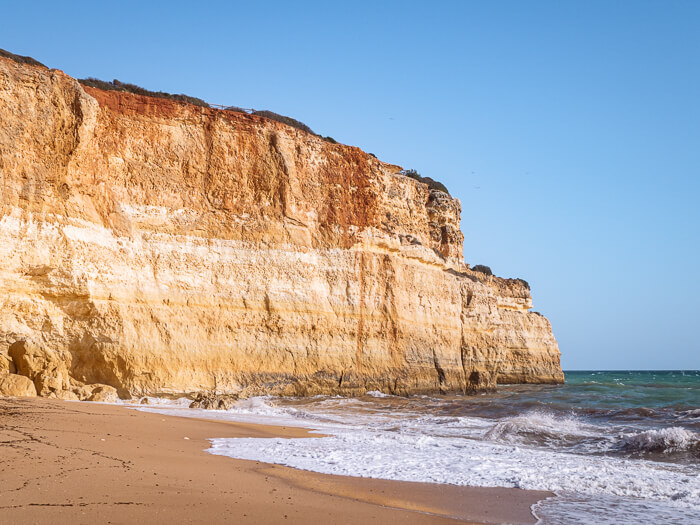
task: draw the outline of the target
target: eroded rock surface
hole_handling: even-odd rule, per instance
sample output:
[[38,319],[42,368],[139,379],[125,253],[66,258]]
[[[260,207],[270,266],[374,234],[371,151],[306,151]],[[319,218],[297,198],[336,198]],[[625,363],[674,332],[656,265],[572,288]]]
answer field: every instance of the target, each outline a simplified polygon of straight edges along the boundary
[[33,382],[28,378],[24,376],[10,373],[4,373],[0,372],[0,396],[29,397],[33,397],[37,395],[37,392]]
[[101,402],[107,402],[111,403],[118,400],[118,396],[116,388],[108,385],[92,385],[91,393],[87,399],[88,401]]
[[[494,388],[497,382],[562,382],[558,348],[547,319],[531,311],[530,291],[523,282],[471,272],[464,263],[459,201],[400,174],[401,167],[386,164],[354,147],[332,144],[299,130],[260,117],[123,93],[84,88],[65,73],[0,59],[0,343],[0,355],[21,341],[41,341],[42,358],[24,349],[17,370],[31,377],[41,395],[79,389],[76,384],[108,384],[124,395],[213,391],[225,394],[352,394],[372,390],[399,393]],[[54,357],[65,365],[73,386],[58,363],[50,374],[30,365],[40,358],[51,365]]]
[[9,348],[9,355],[12,359],[18,373],[32,380],[39,395],[47,396],[52,393],[61,392],[70,388],[70,380],[68,372],[70,353],[67,360],[57,352],[39,345],[28,340],[14,342]]
[[12,358],[7,355],[0,354],[0,374],[5,373],[9,373],[16,374],[16,368],[12,359]]

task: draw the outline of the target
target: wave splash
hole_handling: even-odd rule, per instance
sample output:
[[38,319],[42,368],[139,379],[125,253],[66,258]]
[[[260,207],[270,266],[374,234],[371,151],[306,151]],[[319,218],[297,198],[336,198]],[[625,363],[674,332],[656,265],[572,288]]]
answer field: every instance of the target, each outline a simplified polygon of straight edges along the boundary
[[550,413],[538,411],[533,411],[522,415],[508,418],[494,425],[491,429],[487,431],[484,437],[489,440],[507,443],[532,444],[554,444],[558,442],[574,442],[584,438],[595,438],[601,436],[601,429],[593,425],[587,424],[572,416],[568,417],[559,417]]
[[669,427],[671,428],[654,429],[636,433],[625,434],[620,440],[621,448],[629,451],[642,452],[654,452],[667,453],[689,451],[700,449],[700,436],[696,433],[681,427]]

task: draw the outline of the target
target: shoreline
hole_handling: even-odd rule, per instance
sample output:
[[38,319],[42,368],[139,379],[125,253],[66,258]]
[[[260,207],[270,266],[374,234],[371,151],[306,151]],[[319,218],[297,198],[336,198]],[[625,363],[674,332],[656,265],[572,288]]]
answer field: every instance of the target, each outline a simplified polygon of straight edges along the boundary
[[469,487],[328,475],[272,464],[217,456],[206,452],[212,438],[259,437],[320,437],[303,428],[189,418],[145,412],[115,405],[69,402],[36,398],[0,398],[0,493],[3,497],[0,506],[4,523],[91,523],[128,523],[146,519],[149,523],[228,522],[235,519],[255,523],[289,522],[376,523],[536,523],[530,507],[553,493],[507,488]]

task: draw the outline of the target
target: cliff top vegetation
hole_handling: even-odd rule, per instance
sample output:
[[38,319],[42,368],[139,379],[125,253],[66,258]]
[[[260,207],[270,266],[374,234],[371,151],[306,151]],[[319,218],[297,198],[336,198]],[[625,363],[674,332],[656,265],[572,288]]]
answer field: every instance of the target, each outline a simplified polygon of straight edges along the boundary
[[19,63],[29,64],[43,67],[47,67],[42,63],[31,57],[14,54],[10,52],[0,48],[0,57],[3,57],[11,59]]
[[[109,91],[118,91],[131,93],[139,95],[172,100],[188,103],[201,107],[212,108],[210,104],[199,98],[183,94],[176,94],[160,91],[152,91],[131,83],[122,82],[117,79],[106,81],[92,77],[77,79],[82,85]],[[332,144],[339,144],[336,140],[329,136],[323,136],[315,132],[306,124],[293,118],[267,110],[261,110],[247,109],[236,106],[225,106],[224,110],[250,114],[274,120],[316,136]],[[428,177],[423,177],[416,170],[410,169],[400,172],[405,176],[426,184],[431,189],[438,190],[449,194],[448,189],[440,182]],[[0,56],[11,59],[19,63],[48,67],[31,57],[18,55],[0,48]],[[374,154],[370,155],[376,158]]]
[[441,191],[449,195],[449,191],[444,184],[429,177],[425,177],[420,175],[416,170],[410,169],[408,170],[403,170],[401,173],[406,176],[413,179],[423,183],[427,184],[430,189],[437,190]]
[[175,94],[159,91],[157,92],[148,90],[134,84],[122,82],[116,79],[110,82],[91,77],[78,80],[81,84],[90,87],[106,90],[119,91],[132,93],[140,95],[174,100],[182,102],[186,102],[201,107],[210,107],[210,105],[203,100],[198,98],[183,94]]

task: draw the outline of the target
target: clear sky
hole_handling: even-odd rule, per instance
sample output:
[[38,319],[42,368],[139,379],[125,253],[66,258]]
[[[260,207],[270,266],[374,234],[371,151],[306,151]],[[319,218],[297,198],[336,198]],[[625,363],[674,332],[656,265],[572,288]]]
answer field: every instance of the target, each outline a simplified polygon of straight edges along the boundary
[[551,320],[562,351],[564,369],[700,369],[700,1],[572,1],[274,2],[0,2],[0,48],[35,58],[77,77],[116,78],[151,89],[190,94],[214,103],[271,110],[297,118],[316,131],[441,181],[462,201],[466,261],[490,265],[496,274],[530,281],[536,308]]

